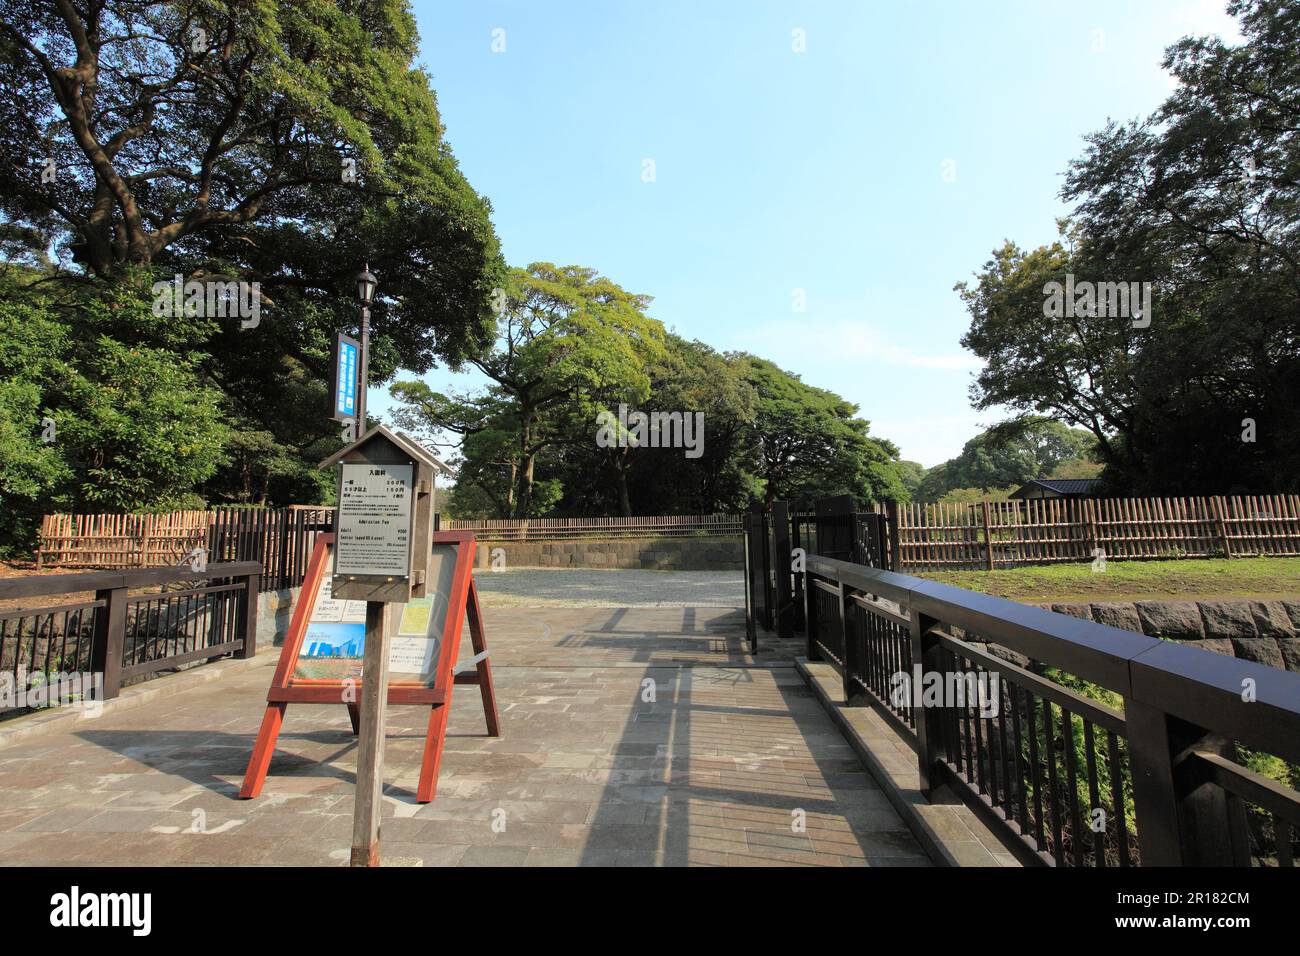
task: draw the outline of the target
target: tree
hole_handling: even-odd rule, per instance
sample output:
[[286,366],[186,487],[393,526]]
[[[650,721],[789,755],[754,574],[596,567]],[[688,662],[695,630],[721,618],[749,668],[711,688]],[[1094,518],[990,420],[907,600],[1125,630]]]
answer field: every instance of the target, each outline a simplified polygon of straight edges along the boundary
[[193,491],[223,463],[226,432],[218,411],[219,393],[201,383],[195,369],[202,357],[178,355],[174,339],[200,335],[203,322],[155,318],[139,287],[127,282],[91,285],[55,302],[21,270],[0,271],[0,493],[4,499],[0,528],[0,542],[19,553],[29,548],[40,514],[63,509],[110,511],[192,506],[199,503]]
[[[421,374],[439,362],[457,364],[492,340],[491,294],[505,279],[488,203],[467,184],[449,147],[427,74],[414,65],[419,42],[406,0],[340,4],[334,0],[172,0],[164,3],[120,0],[75,4],[61,0],[0,0],[0,231],[0,247],[8,257],[44,271],[46,285],[72,289],[87,282],[145,284],[174,277],[239,280],[259,287],[260,323],[212,322],[168,348],[196,358],[193,369],[206,387],[216,387],[238,467],[212,474],[197,490],[215,500],[319,500],[321,486],[313,466],[340,445],[339,427],[323,418],[330,338],[337,331],[356,332],[355,274],[366,260],[381,280],[372,316],[371,382],[384,382],[401,366]],[[135,331],[108,328],[110,337],[131,342]]]
[[[421,432],[451,432],[465,436],[466,459],[473,462],[463,479],[475,482],[510,517],[528,517],[544,510],[537,498],[537,460],[564,440],[595,440],[597,412],[606,411],[609,399],[644,400],[650,388],[649,366],[663,355],[663,326],[643,313],[650,298],[630,293],[588,267],[533,263],[526,269],[513,269],[499,299],[496,347],[467,361],[494,384],[469,396],[440,395],[418,380],[395,383],[390,392],[406,407],[394,414],[399,424]],[[545,506],[553,505],[558,489],[550,485]]]
[[928,471],[921,483],[918,496],[925,501],[953,500],[952,493],[963,488],[988,493],[1016,488],[1032,479],[1052,476],[1067,462],[1076,470],[1085,468],[1095,442],[1089,432],[1070,428],[1058,421],[1041,417],[1028,416],[1004,422],[985,431],[966,442],[960,455]]
[[899,477],[907,493],[906,501],[916,499],[927,471],[920,463],[908,460],[899,460],[895,464]]
[[780,498],[806,503],[818,497],[848,493],[862,502],[887,499],[904,500],[907,492],[897,470],[898,449],[890,442],[869,436],[869,423],[857,417],[858,407],[829,391],[810,386],[765,359],[742,354],[746,379],[756,392],[755,422],[751,430],[751,446],[757,476],[763,481],[763,502],[767,507]]
[[[1006,404],[1023,413],[1046,413],[1093,432],[1109,487],[1131,493],[1221,493],[1234,490],[1291,490],[1300,478],[1300,184],[1300,137],[1300,10],[1271,0],[1230,3],[1247,42],[1230,48],[1216,38],[1186,38],[1168,50],[1165,62],[1181,85],[1147,121],[1110,125],[1090,137],[1086,154],[1071,166],[1062,195],[1078,207],[1064,241],[1026,254],[1009,243],[995,253],[973,286],[958,285],[973,320],[963,343],[987,361],[972,390],[977,408]],[[1097,282],[1151,282],[1153,309],[1139,322],[1099,314],[1052,318],[1044,315],[1044,286],[1069,274]]]
[[648,368],[653,408],[641,409],[627,396],[612,392],[601,397],[601,407],[616,410],[619,401],[629,405],[630,414],[638,410],[691,417],[693,448],[669,447],[651,439],[639,444],[631,433],[621,445],[603,445],[592,440],[588,421],[578,419],[564,429],[576,439],[558,444],[546,470],[561,483],[565,493],[556,506],[557,514],[696,514],[739,510],[747,506],[756,489],[748,460],[749,430],[754,420],[755,391],[744,378],[742,363],[721,355],[705,344],[666,334],[664,354]]

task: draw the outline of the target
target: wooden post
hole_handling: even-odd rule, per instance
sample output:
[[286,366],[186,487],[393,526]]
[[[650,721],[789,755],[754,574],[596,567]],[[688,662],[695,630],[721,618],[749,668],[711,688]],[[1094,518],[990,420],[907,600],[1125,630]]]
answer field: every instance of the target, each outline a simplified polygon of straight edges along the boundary
[[1138,700],[1125,700],[1126,727],[1128,731],[1134,805],[1142,866],[1250,866],[1245,812],[1240,800],[1213,784],[1195,779],[1183,770],[1187,754],[1200,750],[1234,759],[1235,747],[1227,739],[1168,715],[1159,708]]
[[96,612],[93,634],[91,656],[91,671],[103,675],[103,696],[105,700],[118,697],[120,693],[126,618],[127,588],[121,587],[96,591],[96,600],[102,600],[107,603]]
[[771,514],[773,547],[773,560],[775,564],[775,593],[778,636],[783,639],[792,639],[794,635],[794,610],[792,602],[792,581],[789,503],[785,501],[774,502]]
[[913,712],[918,758],[919,788],[923,796],[932,802],[946,802],[935,790],[943,782],[939,777],[939,767],[944,756],[943,707],[925,707],[914,702],[922,700],[921,688],[912,685],[916,679],[915,667],[919,665],[922,674],[928,673],[943,674],[944,670],[943,652],[938,637],[929,631],[939,622],[911,608],[910,638],[914,671],[908,675],[914,704]]
[[1231,542],[1228,536],[1226,522],[1222,507],[1221,499],[1216,496],[1209,499],[1217,530],[1225,558],[1230,560],[1233,556]]
[[991,536],[990,519],[990,507],[989,502],[986,498],[982,500],[982,513],[985,542],[986,564],[989,571],[994,570],[994,556]]
[[888,565],[890,570],[898,572],[902,570],[901,542],[899,520],[899,506],[897,501],[890,500],[885,503],[888,527],[890,555]]
[[[865,706],[868,702],[867,694],[861,690],[858,680],[864,676],[868,662],[863,660],[859,652],[856,630],[853,626],[855,605],[848,586],[841,582],[839,595],[837,600],[843,651],[842,685],[846,706]],[[866,621],[864,626],[870,626],[870,622]]]
[[806,656],[809,661],[822,661],[822,656],[817,646],[819,623],[816,604],[817,600],[815,579],[810,571],[805,567],[804,576],[805,625],[806,637]]
[[351,858],[351,866],[378,866],[380,861],[380,828],[382,813],[382,785],[384,740],[386,721],[388,670],[388,650],[386,638],[387,604],[383,602],[367,601],[365,643],[363,663],[361,713]]
[[260,583],[260,574],[251,574],[244,577],[244,591],[237,597],[236,616],[236,637],[243,642],[243,647],[233,655],[240,660],[256,656],[258,606]]

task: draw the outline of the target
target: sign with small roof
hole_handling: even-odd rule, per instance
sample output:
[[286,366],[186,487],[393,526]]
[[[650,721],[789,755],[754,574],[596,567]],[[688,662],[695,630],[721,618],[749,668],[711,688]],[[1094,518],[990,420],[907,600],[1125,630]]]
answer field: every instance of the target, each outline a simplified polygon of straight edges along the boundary
[[436,473],[450,473],[449,468],[412,438],[379,425],[322,462],[320,468],[339,466],[332,591],[335,599],[405,603],[425,596],[433,529],[432,506]]

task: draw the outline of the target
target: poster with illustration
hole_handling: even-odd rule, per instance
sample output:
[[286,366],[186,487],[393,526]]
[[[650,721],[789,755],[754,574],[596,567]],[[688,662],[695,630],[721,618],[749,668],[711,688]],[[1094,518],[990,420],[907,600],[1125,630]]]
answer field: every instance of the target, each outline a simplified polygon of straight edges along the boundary
[[[434,545],[428,572],[430,596],[403,604],[394,604],[389,611],[389,681],[416,682],[431,685],[435,676],[455,564],[457,545]],[[366,602],[335,600],[331,593],[331,575],[325,574],[321,579],[293,674],[295,678],[317,680],[360,680],[364,655]]]
[[332,578],[327,574],[321,578],[294,673],[295,677],[307,679],[359,679],[364,651],[366,601],[339,601],[331,596]]
[[419,682],[431,685],[435,676],[441,645],[442,630],[447,615],[457,551],[455,544],[435,544],[430,558],[427,597],[394,607],[395,632],[390,636],[389,649],[390,680]]

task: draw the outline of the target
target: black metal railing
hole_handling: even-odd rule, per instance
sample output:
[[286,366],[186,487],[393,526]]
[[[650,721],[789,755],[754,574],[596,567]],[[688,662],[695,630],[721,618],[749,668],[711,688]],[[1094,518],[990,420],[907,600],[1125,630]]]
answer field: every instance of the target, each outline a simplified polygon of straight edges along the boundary
[[76,671],[86,671],[90,666],[91,647],[97,616],[106,603],[102,599],[37,608],[0,611],[0,674],[9,673],[16,681],[21,671],[28,674]]
[[841,676],[848,704],[873,706],[916,748],[922,791],[929,797],[947,787],[1002,836],[1022,862],[1061,866],[1244,865],[1293,866],[1300,827],[1300,793],[1242,764],[1240,748],[1300,764],[1300,675],[863,565],[809,554],[805,576],[808,658],[828,662]]
[[[209,564],[203,572],[172,568],[58,574],[0,580],[0,600],[94,593],[94,599],[0,611],[0,674],[7,674],[14,687],[26,686],[37,680],[50,687],[62,674],[99,674],[104,700],[118,696],[122,684],[166,669],[223,656],[250,657],[256,652],[256,621],[261,565],[254,561]],[[140,593],[156,587],[158,592]]]

